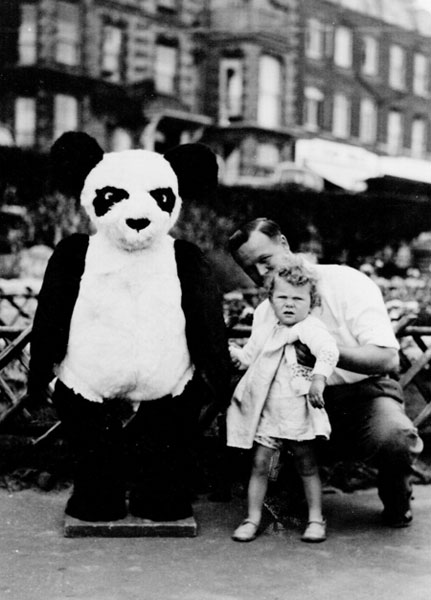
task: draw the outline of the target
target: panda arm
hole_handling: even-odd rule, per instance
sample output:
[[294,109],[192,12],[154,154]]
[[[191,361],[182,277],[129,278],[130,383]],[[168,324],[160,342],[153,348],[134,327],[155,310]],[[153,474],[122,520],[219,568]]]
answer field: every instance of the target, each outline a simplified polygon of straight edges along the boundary
[[79,291],[79,286],[84,267],[89,237],[82,234],[75,234],[59,242],[48,263],[41,288],[38,297],[38,303],[33,322],[30,346],[30,364],[28,382],[28,393],[30,397],[39,399],[54,376],[54,365],[59,364],[65,355],[68,341],[70,322],[73,310]]
[[192,361],[198,373],[212,396],[212,402],[221,407],[228,405],[230,395],[230,387],[231,365],[228,349],[226,328],[223,317],[221,294],[215,281],[210,264],[201,251],[193,244],[180,240],[176,240],[175,245],[177,265],[182,292],[182,306],[186,320],[186,337]]

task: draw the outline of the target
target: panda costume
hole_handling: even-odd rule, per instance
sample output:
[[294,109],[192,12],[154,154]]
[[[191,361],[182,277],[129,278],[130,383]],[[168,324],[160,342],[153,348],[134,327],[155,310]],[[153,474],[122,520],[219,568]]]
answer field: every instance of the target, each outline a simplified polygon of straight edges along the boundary
[[[193,440],[203,406],[210,404],[223,409],[228,399],[229,360],[220,299],[209,266],[198,248],[187,242],[174,239],[168,234],[179,216],[181,205],[178,186],[183,174],[176,175],[167,157],[145,150],[131,150],[104,154],[95,141],[85,133],[68,132],[56,141],[51,153],[55,179],[68,194],[78,194],[96,232],[92,235],[74,234],[58,243],[48,264],[39,296],[32,332],[30,369],[28,385],[30,398],[40,397],[49,382],[56,377],[53,401],[76,459],[73,491],[65,509],[68,515],[86,521],[108,521],[122,519],[129,512],[135,516],[160,521],[183,519],[192,515],[190,470]],[[214,173],[215,158],[205,145],[184,145],[184,153]],[[184,154],[180,145],[172,154],[172,165],[183,165]]]

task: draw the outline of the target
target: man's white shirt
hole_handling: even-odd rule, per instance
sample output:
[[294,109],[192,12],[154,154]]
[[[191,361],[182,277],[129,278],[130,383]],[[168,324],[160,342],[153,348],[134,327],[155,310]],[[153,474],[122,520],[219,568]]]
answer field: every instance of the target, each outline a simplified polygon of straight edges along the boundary
[[[354,269],[346,266],[336,265],[312,265],[319,279],[318,287],[322,300],[322,306],[314,309],[313,314],[321,319],[340,347],[359,347],[367,345],[399,349],[399,345],[395,335],[379,288],[369,277]],[[268,329],[268,335],[278,320],[268,300],[264,300],[256,309],[254,314],[252,334],[244,349],[246,353],[252,352],[256,333],[261,336],[263,331]],[[328,381],[328,385],[337,385],[345,383],[353,383],[369,377],[369,375],[356,373],[336,367]]]

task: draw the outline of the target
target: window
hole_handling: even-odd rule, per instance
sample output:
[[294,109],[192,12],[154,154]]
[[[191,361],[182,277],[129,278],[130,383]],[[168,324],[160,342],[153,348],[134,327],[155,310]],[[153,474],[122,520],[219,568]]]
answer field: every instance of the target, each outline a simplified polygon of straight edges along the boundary
[[334,48],[335,30],[334,26],[326,24],[325,27],[325,55],[326,57],[330,57],[332,58],[334,54]]
[[103,27],[102,56],[102,63],[101,67],[102,71],[102,77],[114,82],[118,82],[121,80],[122,70],[123,29],[120,27],[108,24]]
[[15,99],[15,138],[17,146],[30,146],[35,143],[36,125],[36,102],[34,98],[26,97],[20,97]]
[[18,45],[19,63],[23,65],[28,65],[36,63],[37,53],[37,4],[23,4],[21,7],[21,20],[18,37]]
[[304,110],[304,125],[308,130],[315,131],[321,128],[323,121],[323,111],[324,95],[319,89],[312,87],[307,87],[304,92],[305,97]]
[[350,136],[351,114],[351,101],[343,94],[337,94],[334,96],[333,115],[333,127],[332,129],[334,136],[341,138],[347,138]]
[[58,2],[57,27],[56,61],[66,65],[73,66],[79,64],[79,46],[80,38],[79,33],[80,29],[79,18],[79,5],[63,1]]
[[54,139],[56,139],[65,132],[70,131],[75,131],[78,127],[78,104],[77,99],[71,96],[59,94],[54,97]]
[[131,134],[126,130],[118,126],[113,132],[111,138],[111,150],[115,152],[115,151],[119,151],[128,150],[133,148],[133,140]]
[[393,45],[390,47],[389,74],[389,85],[394,89],[402,90],[405,86],[406,67],[405,60],[405,53],[403,48],[397,45]]
[[387,144],[389,154],[397,154],[401,152],[403,145],[403,118],[402,114],[398,111],[393,110],[389,112],[388,119]]
[[345,27],[338,27],[335,32],[334,61],[337,66],[344,68],[351,68],[352,64],[352,32],[349,28]]
[[228,123],[241,118],[243,109],[243,60],[240,58],[225,58],[221,60],[220,69],[220,119],[222,123]]
[[272,172],[280,160],[280,156],[278,148],[272,144],[268,143],[261,143],[263,144],[258,144],[256,154],[256,162],[259,167],[267,171]]
[[8,126],[1,122],[0,123],[0,146],[14,146],[15,144],[14,138],[12,132]]
[[308,58],[317,59],[321,59],[324,53],[325,33],[323,24],[317,19],[312,18],[307,21],[305,44],[305,53]]
[[416,53],[414,57],[413,90],[414,94],[418,95],[423,97],[428,95],[429,88],[429,84],[428,73],[429,66],[427,58],[423,54]]
[[417,117],[412,121],[411,140],[411,153],[413,157],[420,158],[424,158],[426,153],[427,145],[427,123],[424,117]]
[[156,90],[160,93],[173,95],[176,90],[176,79],[178,56],[178,50],[177,46],[160,43],[156,45],[155,70],[155,84]]
[[266,55],[260,56],[259,67],[258,100],[257,115],[257,121],[260,126],[269,128],[278,127],[281,123],[281,85],[282,77],[280,61],[276,58]]
[[359,136],[361,141],[368,144],[372,144],[375,143],[377,136],[377,107],[375,102],[370,98],[362,98],[360,105],[360,113]]
[[363,39],[362,56],[362,72],[367,75],[374,76],[378,74],[379,52],[379,45],[377,40],[373,37],[369,36],[365,36]]

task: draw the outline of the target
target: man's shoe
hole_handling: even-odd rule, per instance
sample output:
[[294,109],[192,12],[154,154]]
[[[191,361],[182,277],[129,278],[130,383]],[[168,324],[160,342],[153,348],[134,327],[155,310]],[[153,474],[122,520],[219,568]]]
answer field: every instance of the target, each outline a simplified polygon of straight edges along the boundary
[[410,526],[412,522],[413,518],[412,510],[408,509],[405,513],[401,515],[392,513],[386,510],[383,511],[382,516],[382,521],[384,525],[394,528],[402,528]]

